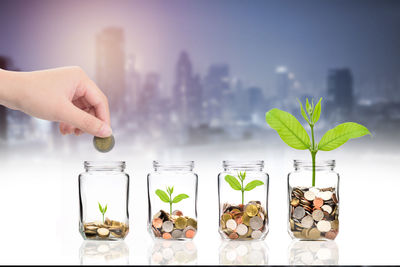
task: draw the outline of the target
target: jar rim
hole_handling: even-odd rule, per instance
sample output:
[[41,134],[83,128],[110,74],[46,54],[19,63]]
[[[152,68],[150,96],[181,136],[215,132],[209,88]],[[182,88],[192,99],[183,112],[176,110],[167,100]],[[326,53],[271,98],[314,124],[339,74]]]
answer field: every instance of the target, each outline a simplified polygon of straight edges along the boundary
[[264,167],[264,160],[223,160],[223,162],[222,163],[224,168],[260,168]]
[[153,166],[156,170],[159,169],[169,169],[180,170],[178,169],[187,170],[192,170],[194,167],[194,161],[190,160],[154,160],[153,162]]
[[[315,162],[315,167],[321,168],[324,167],[330,167],[332,168],[336,166],[336,161],[334,160],[321,160]],[[312,167],[312,161],[308,160],[293,160],[293,164],[295,168],[298,167]]]
[[126,162],[124,161],[110,161],[100,160],[98,161],[84,161],[84,167],[87,169],[105,170],[110,169],[114,169],[119,168],[124,169],[126,165]]

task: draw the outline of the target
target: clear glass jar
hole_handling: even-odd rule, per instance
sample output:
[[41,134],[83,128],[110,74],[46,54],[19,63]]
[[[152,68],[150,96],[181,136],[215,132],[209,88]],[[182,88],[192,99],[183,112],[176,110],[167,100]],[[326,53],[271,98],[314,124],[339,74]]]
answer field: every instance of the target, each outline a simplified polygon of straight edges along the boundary
[[267,173],[263,171],[264,165],[264,161],[223,161],[223,165],[224,171],[218,175],[219,209],[219,232],[222,238],[226,239],[249,240],[253,239],[258,240],[263,240],[269,231],[268,224],[268,199],[269,177]]
[[149,203],[148,224],[148,229],[150,233],[154,238],[158,238],[180,240],[184,240],[193,239],[197,231],[197,199],[198,177],[193,171],[194,165],[194,161],[166,162],[154,161],[153,164],[155,171],[149,174],[147,179],[148,187],[148,199]]
[[84,239],[97,240],[121,240],[125,238],[129,231],[129,214],[128,210],[129,190],[129,178],[128,174],[124,173],[125,166],[125,162],[121,161],[109,162],[101,162],[85,161],[84,166],[86,171],[79,175],[79,190],[80,212],[80,232]]
[[334,170],[335,164],[335,160],[317,162],[315,166],[315,185],[312,184],[313,176],[312,162],[295,160],[294,163],[294,171],[288,174],[288,201],[289,211],[288,232],[293,239],[308,240],[332,240],[336,238],[339,228],[339,175]]

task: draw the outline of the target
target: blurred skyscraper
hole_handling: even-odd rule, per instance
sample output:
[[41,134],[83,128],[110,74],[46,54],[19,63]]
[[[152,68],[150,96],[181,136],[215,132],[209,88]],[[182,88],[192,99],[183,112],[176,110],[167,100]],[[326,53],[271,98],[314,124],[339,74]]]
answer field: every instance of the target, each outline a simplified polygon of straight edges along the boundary
[[126,116],[126,122],[129,122],[132,118],[136,118],[138,111],[139,97],[141,90],[141,77],[140,73],[136,69],[135,59],[131,54],[126,61],[126,85],[124,101],[124,105],[126,108],[126,114],[129,116]]
[[353,108],[354,101],[353,92],[353,77],[350,69],[346,68],[340,69],[332,69],[328,71],[327,86],[328,99],[327,108],[329,118],[334,121],[338,121],[342,117],[351,115]]
[[214,64],[209,67],[208,72],[205,78],[204,84],[205,102],[206,114],[205,114],[207,122],[212,124],[219,125],[221,124],[222,112],[224,108],[229,103],[223,103],[223,96],[229,95],[230,86],[229,73],[229,66],[226,64]]
[[[7,136],[7,108],[4,106],[0,105],[0,140],[6,140]],[[7,70],[9,67],[10,63],[10,59],[6,57],[0,56],[0,68],[3,69]]]
[[98,85],[108,98],[111,111],[119,118],[122,114],[125,108],[124,106],[125,80],[125,59],[124,36],[124,32],[122,28],[116,27],[110,27],[105,29],[96,36],[96,80]]
[[176,66],[175,73],[175,84],[173,90],[174,105],[174,109],[177,111],[177,115],[182,123],[187,126],[197,126],[201,121],[202,93],[202,88],[199,76],[193,74],[192,64],[188,55],[186,51],[182,51],[179,56]]

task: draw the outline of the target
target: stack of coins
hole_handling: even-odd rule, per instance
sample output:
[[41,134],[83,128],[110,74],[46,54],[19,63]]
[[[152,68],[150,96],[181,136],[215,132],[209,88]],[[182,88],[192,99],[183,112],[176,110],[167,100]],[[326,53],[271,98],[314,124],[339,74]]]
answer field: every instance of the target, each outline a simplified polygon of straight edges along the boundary
[[153,233],[154,237],[158,238],[169,239],[193,239],[196,234],[197,230],[197,220],[188,216],[184,216],[182,212],[177,210],[170,214],[162,210],[161,210],[153,216],[151,228]]
[[292,237],[308,240],[329,239],[334,240],[338,233],[339,223],[338,219],[339,213],[336,189],[332,187],[326,188],[317,188],[313,187],[309,188],[303,187],[296,187],[291,189],[289,208],[290,212],[289,219],[290,229]]
[[220,232],[224,238],[233,239],[243,240],[256,239],[256,240],[265,238],[265,234],[268,230],[267,219],[267,214],[259,201],[251,201],[246,205],[241,204],[237,205],[231,205],[226,202],[223,206],[223,212],[220,218]]
[[127,224],[117,221],[111,220],[108,218],[103,222],[97,222],[99,221],[91,222],[85,222],[83,225],[83,229],[82,233],[86,239],[92,239],[111,240],[124,239],[129,231],[129,227]]

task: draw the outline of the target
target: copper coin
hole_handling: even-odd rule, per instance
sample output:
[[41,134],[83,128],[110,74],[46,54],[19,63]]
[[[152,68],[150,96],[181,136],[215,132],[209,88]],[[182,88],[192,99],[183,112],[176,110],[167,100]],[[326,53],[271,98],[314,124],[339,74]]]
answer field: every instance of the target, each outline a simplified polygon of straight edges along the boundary
[[237,239],[239,237],[237,233],[234,232],[230,234],[229,237],[231,239]]
[[161,228],[163,222],[162,219],[158,218],[154,218],[152,223],[155,228]]
[[172,237],[170,233],[163,233],[162,238],[165,239],[171,239]]
[[331,239],[332,240],[336,238],[337,234],[335,231],[330,231],[326,233],[325,232],[325,236],[327,239]]
[[322,207],[323,203],[324,205],[324,200],[321,198],[315,198],[313,201],[314,206],[319,208]]
[[172,212],[172,215],[181,216],[183,216],[183,213],[181,211],[177,210],[176,210]]
[[242,216],[237,216],[236,215],[235,220],[238,225],[241,224],[242,224]]
[[338,201],[335,193],[332,194],[332,198],[334,202],[334,203],[338,203]]

